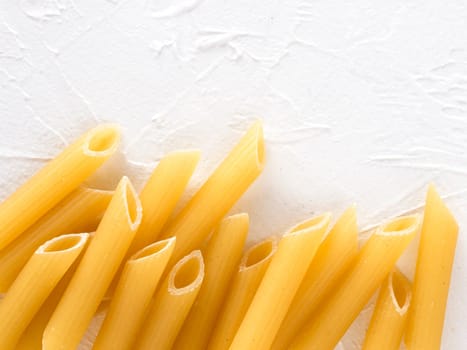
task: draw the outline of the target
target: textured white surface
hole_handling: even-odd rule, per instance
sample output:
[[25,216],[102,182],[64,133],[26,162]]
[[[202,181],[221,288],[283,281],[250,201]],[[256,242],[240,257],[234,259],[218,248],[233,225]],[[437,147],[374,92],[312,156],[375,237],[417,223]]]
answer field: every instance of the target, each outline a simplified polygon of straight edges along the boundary
[[[330,1],[290,0],[286,1],[142,0],[129,1],[77,0],[22,0],[0,2],[0,198],[4,198],[70,140],[97,122],[112,121],[122,124],[124,139],[121,156],[107,167],[113,174],[111,186],[122,172],[127,172],[138,187],[159,158],[167,151],[183,148],[201,148],[204,157],[191,184],[192,191],[205,178],[252,120],[259,116],[263,118],[267,145],[267,165],[262,176],[232,211],[246,210],[251,214],[253,238],[282,232],[297,221],[319,211],[331,210],[338,214],[352,202],[358,203],[360,228],[371,226],[384,219],[421,206],[428,181],[434,181],[458,219],[461,227],[442,349],[466,349],[465,327],[467,310],[467,243],[464,229],[467,224],[467,4],[461,0]],[[366,324],[360,319],[343,341],[344,350],[356,349]]]

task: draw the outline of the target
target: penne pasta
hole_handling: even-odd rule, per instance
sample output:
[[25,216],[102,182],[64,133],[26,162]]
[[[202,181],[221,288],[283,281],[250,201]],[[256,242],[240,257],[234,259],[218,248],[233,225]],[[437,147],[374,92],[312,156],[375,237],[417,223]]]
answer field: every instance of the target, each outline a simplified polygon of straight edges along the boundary
[[0,251],[5,247],[76,188],[98,168],[116,151],[119,139],[119,132],[115,126],[107,125],[101,125],[89,131],[66,149],[32,177],[0,205]]
[[0,251],[0,292],[6,292],[6,291],[34,252],[41,244],[54,237],[65,233],[76,232],[90,232],[95,230],[113,194],[113,191],[106,191],[80,187],[69,195],[49,212],[29,228],[20,236],[7,246],[4,250]]
[[186,254],[199,246],[219,222],[262,171],[264,164],[264,143],[261,122],[256,122],[247,132],[187,204],[168,226],[163,235],[165,237],[177,236],[177,244],[169,265],[177,261]]
[[122,274],[110,304],[110,306],[103,324],[93,346],[94,349],[131,349],[136,339],[136,336],[143,323],[149,304],[162,274],[171,255],[175,245],[175,237],[157,242],[144,248],[131,257],[126,263]]
[[260,242],[248,249],[243,256],[237,273],[233,280],[224,304],[217,320],[208,348],[213,350],[220,349],[228,349],[243,318],[247,311],[268,266],[277,249],[277,237],[271,237]]
[[254,350],[269,349],[285,316],[295,294],[321,242],[330,221],[330,214],[326,213],[298,224],[288,231],[279,242],[278,248],[262,280],[247,312],[232,342],[230,349],[235,350]]
[[411,299],[411,285],[407,278],[399,271],[395,270],[389,274],[381,286],[379,294],[371,320],[368,328],[362,350],[399,350],[406,325],[408,311]]
[[0,349],[4,350],[15,349],[20,336],[53,289],[68,269],[84,248],[89,235],[85,233],[80,234],[70,234],[57,237],[45,243],[36,250],[15,281],[0,304]]
[[398,218],[381,225],[361,249],[351,267],[339,285],[329,297],[326,302],[313,316],[299,333],[289,349],[326,350],[333,350],[348,328],[392,269],[400,256],[418,231],[420,226],[420,217],[415,215]]
[[248,214],[237,214],[226,218],[222,220],[218,228],[210,239],[204,255],[205,263],[205,273],[203,283],[195,302],[186,319],[173,347],[173,349],[204,349],[206,348],[222,302],[233,274],[239,263],[246,237],[248,233],[249,219]]
[[458,227],[457,222],[436,191],[432,184],[428,190],[426,201],[423,224],[421,232],[413,289],[413,299],[410,308],[408,326],[405,339],[408,350],[422,349],[427,350],[440,348],[452,268],[458,236]]
[[[17,345],[16,350],[42,350],[42,338],[45,328],[71,280],[84,254],[82,253],[73,263],[43,304],[23,333]],[[91,233],[87,242],[87,246],[93,237],[93,233]]]
[[130,255],[150,244],[156,241],[161,231],[186,187],[200,159],[200,151],[179,151],[170,153],[162,158],[140,193],[140,199],[144,214],[141,224],[129,250]]
[[94,236],[64,294],[52,316],[45,330],[43,337],[43,349],[75,348],[78,344],[104,295],[129,247],[141,220],[142,212],[139,200],[128,178],[123,177],[118,186],[106,212]]
[[167,350],[171,349],[174,342],[184,321],[198,294],[202,285],[204,277],[204,266],[203,257],[200,251],[198,250],[192,252],[180,260],[172,269],[161,287],[156,294],[154,301],[150,309],[142,331],[138,338],[135,348],[143,350],[150,349]]
[[[127,176],[123,176],[114,192],[88,188],[82,185],[118,148],[120,133],[116,125],[100,125],[90,130],[67,147],[0,204],[0,350],[58,350],[62,349],[175,350],[205,349],[210,350],[335,350],[348,341],[361,344],[354,327],[341,339],[378,290],[376,302],[362,345],[362,350],[398,350],[405,346],[409,350],[433,350],[442,348],[442,335],[459,228],[458,224],[432,184],[427,191],[424,215],[408,215],[389,220],[372,229],[372,234],[359,250],[356,206],[348,207],[331,228],[331,213],[325,213],[296,224],[281,237],[270,237],[243,251],[250,224],[248,213],[225,216],[264,169],[265,151],[262,123],[257,120],[247,131],[181,210],[174,211],[199,162],[201,152],[192,150],[171,152],[162,157],[138,195]],[[421,232],[413,284],[397,269],[396,264],[417,233]]]
[[308,320],[319,305],[324,301],[326,296],[335,288],[341,277],[348,268],[358,252],[358,232],[356,218],[356,211],[355,206],[351,206],[343,213],[319,248],[300,286],[284,319],[271,349],[284,349],[289,345],[302,326]]

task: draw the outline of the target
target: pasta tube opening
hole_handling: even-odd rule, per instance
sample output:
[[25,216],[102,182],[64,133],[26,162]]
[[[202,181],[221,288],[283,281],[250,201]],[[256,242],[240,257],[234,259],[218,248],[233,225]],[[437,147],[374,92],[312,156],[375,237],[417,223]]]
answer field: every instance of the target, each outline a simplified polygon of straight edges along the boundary
[[85,153],[89,153],[94,156],[105,156],[109,154],[113,153],[118,145],[120,137],[120,133],[118,127],[114,125],[102,125],[92,130],[87,136],[87,140],[84,144]]
[[274,254],[277,249],[277,239],[272,238],[267,240],[260,242],[256,244],[250,248],[248,250],[243,257],[239,267],[241,271],[252,267],[270,258]]
[[312,231],[319,230],[328,225],[331,217],[331,213],[325,213],[323,214],[301,222],[294,226],[289,231],[284,234],[284,237],[289,236],[293,236],[301,234],[304,231]]
[[156,254],[160,253],[169,249],[175,242],[176,238],[172,237],[167,239],[156,242],[144,248],[136,253],[131,257],[131,261],[140,260],[146,259]]
[[420,217],[417,215],[413,215],[411,216],[404,216],[393,220],[387,223],[377,230],[376,234],[383,235],[393,236],[394,235],[401,235],[401,236],[413,233],[414,229],[419,225],[420,221]]
[[408,310],[411,300],[411,289],[409,284],[405,278],[400,272],[392,272],[389,277],[389,290],[395,309],[400,315],[404,315]]
[[169,282],[168,289],[171,294],[178,295],[189,292],[197,288],[202,283],[204,276],[204,264],[201,252],[197,250],[182,258],[174,267],[169,277]]
[[123,187],[124,185],[123,195],[125,199],[124,201],[128,223],[132,230],[136,230],[140,223],[142,219],[142,207],[140,201],[136,192],[133,186],[129,180],[125,175],[122,180],[124,182]]
[[56,237],[48,241],[38,248],[37,253],[53,253],[64,252],[79,248],[86,244],[89,237],[89,233],[79,233],[75,234],[68,234]]

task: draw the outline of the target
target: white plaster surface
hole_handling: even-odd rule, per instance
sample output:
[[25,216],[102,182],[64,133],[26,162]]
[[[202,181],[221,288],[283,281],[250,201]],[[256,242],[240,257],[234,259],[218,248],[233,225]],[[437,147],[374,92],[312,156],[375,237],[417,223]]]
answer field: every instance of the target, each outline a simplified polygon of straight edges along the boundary
[[[121,152],[93,182],[112,187],[122,173],[127,173],[138,187],[163,153],[182,148],[200,148],[204,156],[190,185],[189,194],[201,183],[252,121],[258,117],[263,118],[267,148],[267,164],[262,175],[231,212],[247,211],[251,214],[251,239],[280,233],[296,222],[318,212],[330,210],[338,214],[353,201],[357,203],[362,231],[387,218],[421,207],[427,183],[433,181],[458,219],[461,228],[454,268],[443,341],[443,350],[467,349],[467,242],[465,228],[467,224],[467,3],[463,1],[414,0],[374,1],[295,0],[277,1],[246,0],[230,1],[200,0],[17,0],[2,0],[0,7],[0,199],[4,198],[77,135],[101,121],[119,122],[125,134]],[[367,309],[345,337],[339,349],[352,350],[358,347],[372,309]],[[413,256],[409,253],[400,264],[410,274]]]

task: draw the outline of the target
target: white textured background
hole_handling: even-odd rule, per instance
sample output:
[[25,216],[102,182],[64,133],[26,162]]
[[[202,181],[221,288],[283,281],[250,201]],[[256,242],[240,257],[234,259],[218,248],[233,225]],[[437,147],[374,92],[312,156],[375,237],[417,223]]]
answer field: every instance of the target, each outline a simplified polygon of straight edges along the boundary
[[[337,214],[352,202],[358,203],[360,228],[371,226],[382,220],[421,206],[427,182],[433,181],[458,219],[461,227],[442,349],[466,349],[467,279],[467,241],[465,237],[467,221],[467,5],[463,0],[377,1],[291,0],[287,1],[141,0],[130,1],[76,0],[2,0],[0,7],[0,199],[4,197],[81,132],[100,121],[112,121],[122,125],[125,137],[120,159],[113,161],[113,181],[125,170],[138,186],[153,165],[165,152],[181,148],[201,148],[203,159],[192,182],[191,191],[206,177],[252,120],[259,116],[263,119],[267,144],[267,165],[263,175],[233,210],[246,210],[251,214],[253,238],[283,232],[287,227],[317,211],[332,210]],[[361,319],[343,341],[344,350],[355,349],[366,323]]]

